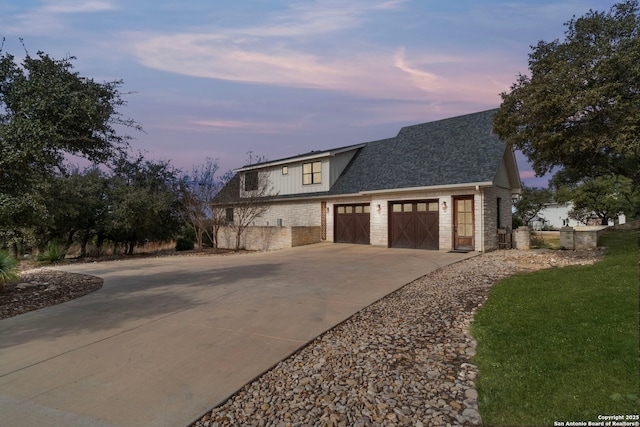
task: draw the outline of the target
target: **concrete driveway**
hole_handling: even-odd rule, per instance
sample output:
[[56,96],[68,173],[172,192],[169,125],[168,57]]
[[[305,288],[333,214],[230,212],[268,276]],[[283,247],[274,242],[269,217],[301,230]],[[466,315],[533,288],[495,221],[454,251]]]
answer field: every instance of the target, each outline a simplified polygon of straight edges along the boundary
[[211,257],[166,257],[66,266],[64,270],[103,277],[104,285],[100,291],[70,302],[0,321],[0,414],[2,426],[179,426],[187,424],[306,343],[373,302],[407,283],[440,267],[474,255],[326,243],[265,253]]

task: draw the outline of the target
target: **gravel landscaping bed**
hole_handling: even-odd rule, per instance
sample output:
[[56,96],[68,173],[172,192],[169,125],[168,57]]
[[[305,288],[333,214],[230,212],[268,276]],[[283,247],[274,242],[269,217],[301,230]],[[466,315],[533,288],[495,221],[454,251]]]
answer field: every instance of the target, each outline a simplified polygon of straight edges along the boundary
[[196,427],[245,426],[356,426],[424,426],[453,425],[474,426],[483,423],[478,409],[475,381],[478,374],[476,367],[470,363],[477,345],[468,332],[474,313],[484,303],[492,284],[514,273],[577,264],[591,264],[603,256],[605,251],[518,251],[512,250],[488,253],[448,266],[415,281],[361,311],[346,321],[322,335],[242,389],[194,423]]
[[20,273],[20,282],[5,284],[0,293],[0,319],[12,317],[24,313],[78,298],[98,290],[103,286],[103,280],[97,277],[39,268],[24,271]]

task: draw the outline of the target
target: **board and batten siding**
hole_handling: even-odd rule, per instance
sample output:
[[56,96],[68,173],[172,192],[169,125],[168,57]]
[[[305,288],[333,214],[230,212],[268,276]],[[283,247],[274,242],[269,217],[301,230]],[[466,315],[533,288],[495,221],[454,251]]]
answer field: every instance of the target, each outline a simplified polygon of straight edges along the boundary
[[[323,157],[301,161],[272,166],[267,169],[268,177],[272,185],[274,193],[281,196],[299,194],[304,194],[328,191],[340,176],[355,154],[356,150],[353,150],[332,156]],[[321,162],[321,182],[317,184],[303,184],[303,165],[307,163],[313,163],[315,162]]]

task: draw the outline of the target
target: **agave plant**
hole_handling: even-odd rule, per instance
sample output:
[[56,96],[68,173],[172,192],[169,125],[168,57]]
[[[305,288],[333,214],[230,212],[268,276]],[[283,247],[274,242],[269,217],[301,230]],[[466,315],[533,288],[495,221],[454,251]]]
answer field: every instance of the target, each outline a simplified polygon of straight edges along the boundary
[[41,264],[55,264],[64,260],[65,253],[61,246],[53,242],[50,242],[44,252],[38,255],[35,259]]
[[5,283],[19,279],[18,268],[18,260],[10,254],[8,252],[0,250],[0,289],[2,289]]

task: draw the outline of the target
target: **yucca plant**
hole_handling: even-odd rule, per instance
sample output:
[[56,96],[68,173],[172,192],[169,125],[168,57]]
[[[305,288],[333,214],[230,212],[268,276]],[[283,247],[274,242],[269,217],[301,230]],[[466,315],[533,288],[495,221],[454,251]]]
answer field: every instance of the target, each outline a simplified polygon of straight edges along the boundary
[[44,252],[43,252],[36,257],[37,262],[44,265],[47,264],[55,264],[63,261],[65,256],[65,252],[61,246],[53,242],[50,242]]
[[0,250],[0,289],[2,289],[5,283],[19,279],[18,268],[18,260],[6,251]]

